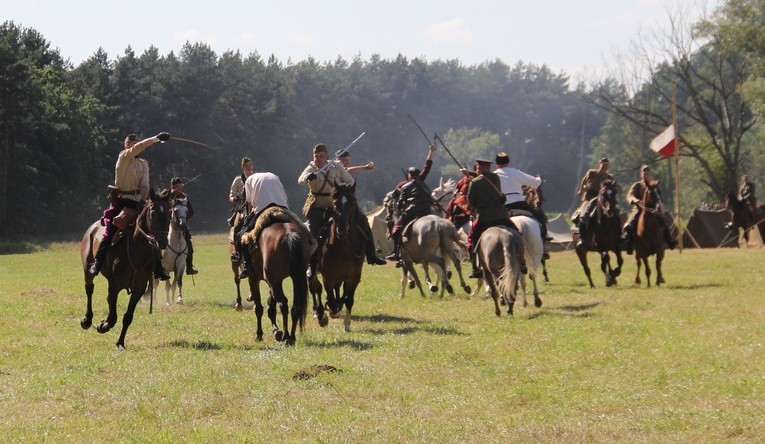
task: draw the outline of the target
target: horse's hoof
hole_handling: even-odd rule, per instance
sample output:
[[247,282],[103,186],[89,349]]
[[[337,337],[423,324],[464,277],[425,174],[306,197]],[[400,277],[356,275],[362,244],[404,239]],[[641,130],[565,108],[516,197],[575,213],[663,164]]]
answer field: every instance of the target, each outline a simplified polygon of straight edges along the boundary
[[329,315],[332,319],[337,319],[341,317],[341,310],[333,311],[330,310]]
[[447,292],[451,295],[455,294],[454,293],[454,291],[453,286],[449,285],[448,284],[445,288]]
[[656,283],[656,285],[659,285],[665,283],[665,279],[664,281],[663,277],[659,277],[661,278],[657,278]]
[[413,281],[409,281],[408,284],[408,289],[414,289],[415,287],[415,282]]
[[176,302],[177,305],[183,305],[183,300],[179,298]]
[[536,308],[540,308],[543,304],[541,299],[539,298],[535,298],[535,306]]
[[283,332],[279,330],[275,330],[274,333],[274,337],[277,342],[282,342],[284,338],[284,336]]
[[466,285],[466,286],[463,287],[463,289],[467,294],[471,294],[472,293],[472,289],[471,287]]
[[450,269],[448,272],[447,270],[446,276],[447,274],[447,279],[451,279],[452,277],[452,273]]
[[235,309],[237,312],[241,312],[243,309],[242,304],[240,303],[236,303],[235,305]]
[[434,293],[438,291],[438,286],[434,285],[431,285],[429,289],[430,289],[430,292]]
[[104,321],[97,326],[96,325],[96,330],[97,332],[102,334],[108,332],[111,328],[106,321]]
[[80,323],[81,327],[86,330],[90,328],[92,325],[92,320],[91,320],[87,318],[83,318]]

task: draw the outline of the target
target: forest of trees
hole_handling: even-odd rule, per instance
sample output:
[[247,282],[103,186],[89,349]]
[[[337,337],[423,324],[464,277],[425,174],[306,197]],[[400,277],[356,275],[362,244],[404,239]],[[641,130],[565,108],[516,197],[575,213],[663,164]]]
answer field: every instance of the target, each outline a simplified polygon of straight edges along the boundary
[[[545,177],[546,210],[567,212],[575,201],[574,192],[582,173],[598,156],[609,155],[620,183],[635,181],[639,164],[657,159],[647,148],[650,140],[671,122],[670,98],[677,97],[681,147],[685,213],[700,200],[718,201],[745,170],[760,184],[763,130],[756,111],[762,109],[763,45],[751,45],[752,39],[764,40],[761,22],[743,28],[741,22],[763,20],[765,0],[728,1],[711,19],[672,30],[666,37],[669,43],[685,28],[693,46],[679,42],[663,61],[652,65],[646,80],[633,85],[616,76],[572,86],[568,76],[541,66],[495,60],[468,67],[455,60],[360,58],[321,63],[311,59],[293,63],[237,52],[215,53],[204,43],[187,43],[179,53],[161,54],[153,47],[138,55],[130,47],[113,59],[101,49],[75,67],[35,30],[9,21],[0,25],[0,239],[15,236],[78,236],[101,212],[106,203],[106,185],[112,183],[116,157],[127,133],[147,137],[163,131],[221,149],[215,150],[176,140],[154,146],[144,155],[150,162],[152,187],[165,189],[174,175],[195,180],[186,186],[196,209],[193,231],[221,232],[227,229],[228,191],[242,156],[252,157],[257,170],[274,172],[282,178],[293,210],[300,210],[307,190],[297,184],[297,176],[311,159],[311,149],[316,142],[341,149],[365,130],[366,134],[351,151],[353,164],[375,161],[375,170],[359,174],[358,197],[367,210],[379,205],[385,193],[402,178],[402,167],[422,165],[428,144],[406,114],[414,116],[428,133],[438,133],[462,164],[506,150],[516,168]],[[440,149],[428,183],[436,186],[440,176],[457,178],[457,164]],[[675,186],[668,161],[657,167],[664,189]]]

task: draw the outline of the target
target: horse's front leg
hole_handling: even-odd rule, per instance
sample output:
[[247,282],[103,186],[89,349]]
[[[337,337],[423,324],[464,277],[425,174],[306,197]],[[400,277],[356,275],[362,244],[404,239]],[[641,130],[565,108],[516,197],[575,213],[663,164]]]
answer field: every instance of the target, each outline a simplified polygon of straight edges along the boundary
[[145,279],[142,284],[137,285],[132,288],[128,306],[123,316],[122,329],[116,345],[119,349],[125,349],[125,338],[127,330],[132,323],[136,306],[138,302],[145,292],[147,281],[150,278],[150,274],[146,281]]
[[256,340],[259,341],[263,341],[262,317],[264,313],[264,307],[262,303],[259,285],[259,282],[254,278],[248,278],[248,281],[250,289],[250,293],[254,302],[254,309],[256,316],[257,321]]
[[325,327],[328,325],[329,319],[322,300],[323,285],[319,282],[317,275],[313,275],[308,282],[309,290],[312,296],[314,317],[318,322],[321,327]]
[[407,277],[407,273],[411,274],[411,276],[422,297],[426,297],[425,293],[422,287],[421,281],[420,281],[415,269],[414,264],[411,260],[404,260],[402,263],[403,276],[402,281],[402,287],[401,298],[403,298],[404,294]]
[[107,332],[116,324],[117,316],[117,300],[118,294],[121,289],[116,287],[118,286],[110,282],[107,297],[108,308],[109,312],[106,319],[101,321],[101,322],[96,328],[97,331],[102,334]]
[[[236,291],[235,310],[237,311],[241,311],[243,310],[241,294],[240,285],[241,280],[239,276],[238,264],[232,262],[232,269],[234,276],[234,282],[236,287]],[[252,292],[247,300],[252,300]]]
[[355,298],[355,293],[358,283],[359,282],[352,282],[346,281],[343,286],[343,297],[345,301],[346,312],[344,320],[344,328],[345,332],[350,332],[351,330],[352,309],[354,304]]
[[600,251],[599,253],[601,256],[601,269],[604,274],[605,278],[605,284],[607,288],[615,284],[610,263],[610,254],[606,251]]
[[666,282],[663,277],[662,268],[661,268],[663,260],[664,254],[664,250],[660,250],[656,255],[656,271],[657,275],[656,280],[656,285],[658,286]]
[[182,305],[183,303],[183,296],[182,292],[184,271],[185,265],[175,274],[174,279],[175,279],[174,286],[177,285],[178,297],[176,301],[177,304]]
[[584,270],[584,271],[589,282],[590,288],[595,288],[593,281],[591,277],[591,271],[588,265],[587,258],[587,249],[582,245],[575,247],[576,253]]
[[94,290],[94,285],[93,281],[94,277],[89,276],[88,272],[85,270],[85,281],[86,303],[86,312],[84,318],[80,321],[81,328],[88,330],[92,325],[93,314],[92,305],[92,298]]

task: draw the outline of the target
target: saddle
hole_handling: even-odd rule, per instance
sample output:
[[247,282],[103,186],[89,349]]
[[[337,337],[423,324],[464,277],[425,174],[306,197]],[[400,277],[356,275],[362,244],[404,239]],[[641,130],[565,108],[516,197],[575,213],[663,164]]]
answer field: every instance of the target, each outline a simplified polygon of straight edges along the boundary
[[413,224],[420,218],[415,218],[415,219],[411,221],[402,229],[401,236],[401,240],[402,244],[407,242],[409,237],[411,234],[413,228]]
[[508,210],[508,217],[520,216],[524,216],[529,217],[536,220],[536,219],[535,215],[530,212],[525,210],[513,209],[512,210]]
[[257,248],[259,237],[263,230],[274,223],[294,223],[300,230],[302,235],[309,239],[311,254],[318,246],[318,242],[303,223],[298,218],[294,213],[284,208],[277,206],[273,206],[265,209],[258,217],[253,228],[241,236],[241,241],[243,245],[248,245],[252,244],[254,248]]

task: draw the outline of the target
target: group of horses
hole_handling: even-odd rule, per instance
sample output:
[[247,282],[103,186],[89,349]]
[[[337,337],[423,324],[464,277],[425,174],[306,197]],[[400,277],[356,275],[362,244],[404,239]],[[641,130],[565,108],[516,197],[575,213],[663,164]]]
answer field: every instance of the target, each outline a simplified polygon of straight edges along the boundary
[[[275,339],[288,345],[295,343],[297,327],[304,328],[310,290],[314,315],[321,327],[327,326],[330,318],[338,318],[344,313],[344,329],[350,332],[352,311],[365,257],[362,231],[354,219],[358,207],[353,186],[337,185],[327,215],[316,274],[307,279],[306,273],[315,244],[295,222],[275,222],[265,227],[256,241],[248,245],[255,275],[248,279],[250,293],[247,299],[253,301],[257,320],[256,339],[263,340],[262,316],[265,309],[261,301],[259,282],[265,281],[269,289],[268,314]],[[155,248],[164,249],[163,266],[175,276],[166,283],[167,303],[178,293],[177,303],[183,303],[182,290],[187,248],[183,234],[187,215],[186,205],[172,203],[170,197],[157,195],[153,191],[133,225],[115,235],[101,271],[108,283],[108,316],[95,327],[99,333],[107,333],[117,322],[117,295],[126,289],[130,297],[116,345],[122,348],[138,302],[152,283]],[[535,307],[542,306],[536,281],[539,268],[544,270],[543,247],[539,223],[529,213],[517,212],[510,215],[518,231],[496,226],[486,230],[476,245],[477,262],[483,273],[477,284],[476,294],[483,284],[495,303],[495,315],[501,315],[500,304],[506,305],[508,314],[512,314],[519,283],[523,294],[523,307],[527,306],[525,276],[520,272],[519,257],[524,255],[533,289]],[[429,266],[433,266],[439,278],[442,297],[444,290],[454,293],[449,281],[451,267],[457,272],[462,289],[470,295],[471,289],[463,278],[461,270],[467,227],[458,228],[441,216],[433,214],[417,219],[405,232],[401,248],[402,298],[406,288],[417,288],[425,295],[414,264],[421,264],[432,293],[439,289],[430,281]],[[575,249],[590,284],[594,287],[587,259],[587,251],[599,252],[607,286],[615,285],[623,263],[621,243],[621,221],[617,207],[615,183],[608,181],[600,189],[587,240]],[[657,213],[661,207],[661,199],[655,188],[648,187],[643,199],[634,243],[637,271],[635,282],[641,284],[640,269],[642,262],[649,288],[651,272],[648,256],[656,255],[656,285],[664,283],[661,267],[666,245]],[[87,300],[86,313],[80,324],[83,329],[89,329],[93,322],[92,298],[94,290],[94,277],[87,272],[94,259],[104,227],[97,221],[86,230],[81,245],[81,252]],[[239,265],[231,262],[237,293],[236,310],[242,310]],[[729,197],[728,204],[737,227],[747,223],[739,213],[736,201]],[[432,193],[435,199],[448,193],[454,183],[442,182]],[[292,280],[292,307],[282,286],[285,279]],[[522,236],[525,251],[516,251],[514,236]],[[610,262],[610,252],[615,254],[617,263],[615,269]],[[281,323],[277,323],[277,307],[281,315]]]

